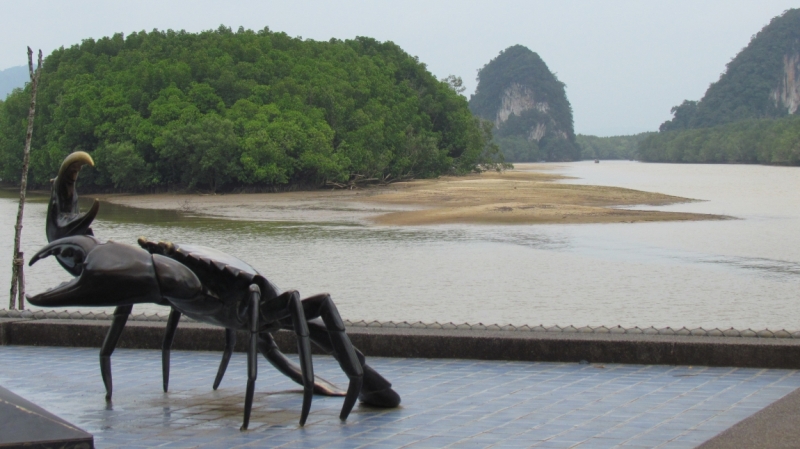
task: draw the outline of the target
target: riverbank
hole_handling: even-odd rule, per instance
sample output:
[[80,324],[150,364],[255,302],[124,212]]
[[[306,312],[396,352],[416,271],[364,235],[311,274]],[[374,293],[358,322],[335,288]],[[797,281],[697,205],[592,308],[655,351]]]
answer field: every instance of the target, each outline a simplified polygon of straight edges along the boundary
[[579,185],[559,182],[565,177],[549,173],[553,165],[535,164],[519,164],[514,170],[397,183],[387,186],[350,190],[322,190],[279,193],[207,195],[197,194],[101,195],[100,199],[129,207],[153,209],[171,209],[201,215],[248,220],[355,221],[393,226],[459,223],[472,224],[625,223],[655,221],[683,221],[725,219],[730,217],[706,214],[620,209],[629,206],[648,205],[659,206],[695,200],[651,192],[614,187]]

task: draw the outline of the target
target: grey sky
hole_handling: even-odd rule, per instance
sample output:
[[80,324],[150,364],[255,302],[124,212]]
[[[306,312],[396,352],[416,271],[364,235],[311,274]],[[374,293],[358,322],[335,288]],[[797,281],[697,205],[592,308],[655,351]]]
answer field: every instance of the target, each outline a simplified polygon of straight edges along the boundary
[[564,83],[573,109],[576,133],[606,136],[656,130],[660,123],[670,118],[670,108],[686,99],[700,99],[710,83],[717,80],[729,60],[773,17],[796,5],[798,1],[780,0],[582,1],[494,0],[490,2],[419,0],[393,1],[234,1],[144,0],[132,1],[94,0],[5,2],[0,10],[0,69],[26,64],[26,46],[43,50],[45,55],[61,46],[70,46],[90,37],[97,38],[120,32],[159,29],[183,29],[193,32],[216,28],[221,24],[258,30],[266,26],[273,30],[317,40],[366,36],[393,41],[423,62],[439,79],[451,74],[463,77],[468,95],[475,91],[477,70],[506,48],[519,43],[538,53]]

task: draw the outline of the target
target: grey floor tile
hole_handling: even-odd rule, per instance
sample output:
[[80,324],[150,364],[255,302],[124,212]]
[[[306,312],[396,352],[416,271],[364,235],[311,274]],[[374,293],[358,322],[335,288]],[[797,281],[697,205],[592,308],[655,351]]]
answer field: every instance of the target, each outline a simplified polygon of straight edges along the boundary
[[[603,368],[578,364],[370,358],[370,364],[390,380],[403,398],[402,407],[391,411],[357,406],[346,424],[337,420],[342,398],[315,397],[307,426],[298,427],[301,397],[298,387],[266,364],[260,369],[250,431],[240,433],[246,376],[246,357],[235,353],[221,388],[215,392],[210,389],[220,355],[215,353],[173,351],[169,394],[161,392],[160,352],[118,349],[113,359],[115,393],[113,404],[107,407],[97,365],[97,349],[0,346],[0,384],[95,434],[97,447],[313,447],[416,448],[439,447],[647,447],[692,448],[799,387],[800,375],[797,371],[627,365],[607,365]],[[315,373],[338,382],[347,381],[334,359],[314,356]]]

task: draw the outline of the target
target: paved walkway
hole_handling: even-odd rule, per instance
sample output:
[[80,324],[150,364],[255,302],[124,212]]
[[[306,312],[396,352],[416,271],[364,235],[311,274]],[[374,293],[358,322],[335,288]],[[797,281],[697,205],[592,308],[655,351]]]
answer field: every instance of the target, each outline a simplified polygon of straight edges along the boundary
[[[53,412],[94,435],[96,447],[230,448],[235,447],[363,448],[481,448],[485,447],[598,448],[693,448],[800,387],[799,371],[694,367],[501,362],[462,360],[370,358],[369,363],[392,382],[404,401],[399,409],[385,410],[357,406],[345,424],[337,420],[342,398],[315,397],[306,427],[298,427],[301,396],[297,386],[277,372],[265,361],[261,361],[249,432],[240,432],[246,377],[246,357],[235,353],[219,391],[211,389],[220,354],[204,352],[173,352],[170,393],[161,393],[160,351],[118,349],[113,356],[114,404],[106,405],[98,364],[98,349],[15,346],[0,346],[0,385]],[[315,373],[344,386],[346,380],[333,358],[318,356],[314,358]]]

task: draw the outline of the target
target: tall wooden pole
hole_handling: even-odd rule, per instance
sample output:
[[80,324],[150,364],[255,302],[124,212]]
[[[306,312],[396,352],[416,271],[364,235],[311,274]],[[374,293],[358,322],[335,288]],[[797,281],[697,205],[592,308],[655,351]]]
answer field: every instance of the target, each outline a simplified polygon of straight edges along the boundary
[[38,51],[38,63],[35,72],[33,66],[33,50],[28,46],[29,75],[31,80],[32,92],[24,151],[19,205],[15,229],[15,237],[12,264],[12,274],[9,309],[16,309],[17,297],[20,310],[24,309],[24,293],[25,288],[24,281],[24,254],[20,251],[20,246],[23,216],[24,206],[26,195],[28,169],[35,110],[37,92],[42,62],[42,51]]

